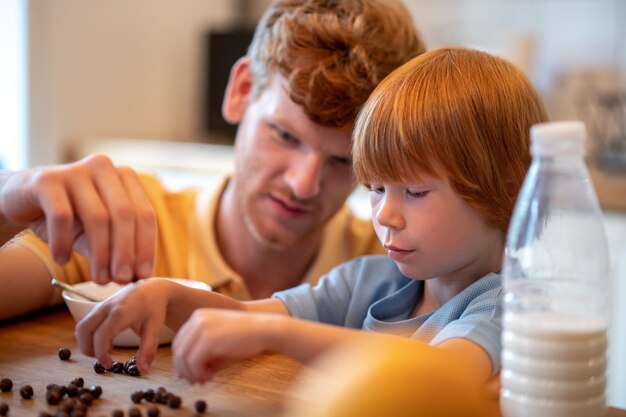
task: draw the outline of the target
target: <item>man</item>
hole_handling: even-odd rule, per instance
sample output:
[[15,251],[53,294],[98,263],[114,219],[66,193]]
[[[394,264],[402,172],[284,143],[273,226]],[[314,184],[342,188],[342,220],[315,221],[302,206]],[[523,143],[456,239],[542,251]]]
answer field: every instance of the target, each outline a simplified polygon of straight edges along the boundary
[[[214,190],[169,192],[153,177],[141,176],[126,167],[115,167],[105,155],[93,156],[72,164],[0,174],[0,319],[16,316],[59,301],[49,282],[52,276],[71,283],[92,278],[98,284],[113,281],[123,283],[151,276],[173,276],[206,281],[216,290],[241,299],[257,299],[306,281],[313,283],[330,268],[353,257],[382,251],[368,222],[355,218],[344,203],[353,189],[350,149],[352,128],[358,110],[378,82],[394,68],[425,50],[406,8],[399,2],[384,0],[347,0],[341,1],[285,0],[273,2],[261,19],[247,55],[233,65],[222,109],[226,121],[239,125],[235,143],[235,171]],[[27,228],[32,232],[14,237]]]

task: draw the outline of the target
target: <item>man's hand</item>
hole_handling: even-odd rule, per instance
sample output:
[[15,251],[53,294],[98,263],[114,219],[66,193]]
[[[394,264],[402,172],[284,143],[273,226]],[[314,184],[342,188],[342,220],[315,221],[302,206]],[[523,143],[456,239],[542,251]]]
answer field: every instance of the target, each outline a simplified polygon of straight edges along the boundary
[[0,179],[0,220],[6,224],[0,225],[0,230],[17,230],[28,227],[38,236],[48,243],[55,261],[62,264],[68,261],[73,250],[89,257],[93,281],[102,284],[112,281],[125,283],[134,278],[146,278],[152,273],[156,240],[156,222],[154,210],[142,188],[137,175],[132,169],[125,167],[115,167],[107,156],[95,155],[71,164],[39,168],[5,174]]

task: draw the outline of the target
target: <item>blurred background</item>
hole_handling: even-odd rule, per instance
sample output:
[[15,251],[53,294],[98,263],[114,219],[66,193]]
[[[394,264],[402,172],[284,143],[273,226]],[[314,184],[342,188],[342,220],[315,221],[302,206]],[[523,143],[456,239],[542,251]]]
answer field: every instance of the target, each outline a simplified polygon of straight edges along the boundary
[[[269,0],[109,0],[105,2],[93,0],[0,0],[0,169],[14,169],[69,161],[97,151],[109,154],[115,162],[157,171],[171,187],[205,184],[231,165],[234,130],[221,120],[220,106],[228,70],[236,58],[245,52],[254,26]],[[614,268],[613,315],[611,342],[610,403],[626,409],[626,270],[626,41],[626,0],[405,0],[429,47],[461,45],[479,48],[505,57],[521,67],[541,93],[553,120],[577,118],[586,121],[589,131],[589,165],[605,213]],[[357,192],[351,201],[357,211],[368,216],[368,204]]]

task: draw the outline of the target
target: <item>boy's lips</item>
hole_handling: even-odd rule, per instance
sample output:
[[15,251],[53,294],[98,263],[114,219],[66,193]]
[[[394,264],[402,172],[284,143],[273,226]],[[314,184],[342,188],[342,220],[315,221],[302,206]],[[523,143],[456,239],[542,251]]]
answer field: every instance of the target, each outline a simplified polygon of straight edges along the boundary
[[410,250],[404,249],[389,245],[384,245],[385,249],[387,250],[387,254],[389,258],[395,261],[398,261],[409,255],[414,252],[414,250]]

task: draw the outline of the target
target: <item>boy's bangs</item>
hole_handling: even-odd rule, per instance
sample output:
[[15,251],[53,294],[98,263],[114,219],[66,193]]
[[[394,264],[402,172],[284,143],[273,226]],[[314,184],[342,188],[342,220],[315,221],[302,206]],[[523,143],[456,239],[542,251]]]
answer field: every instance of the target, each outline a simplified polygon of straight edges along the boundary
[[[374,182],[379,183],[387,182],[406,183],[417,181],[424,175],[439,176],[435,169],[437,159],[428,143],[427,139],[419,127],[420,122],[413,117],[406,116],[418,114],[406,97],[397,90],[396,94],[386,94],[382,96],[372,97],[363,108],[357,121],[354,132],[353,155],[355,177],[361,183],[366,184]],[[402,87],[397,85],[388,87]]]

